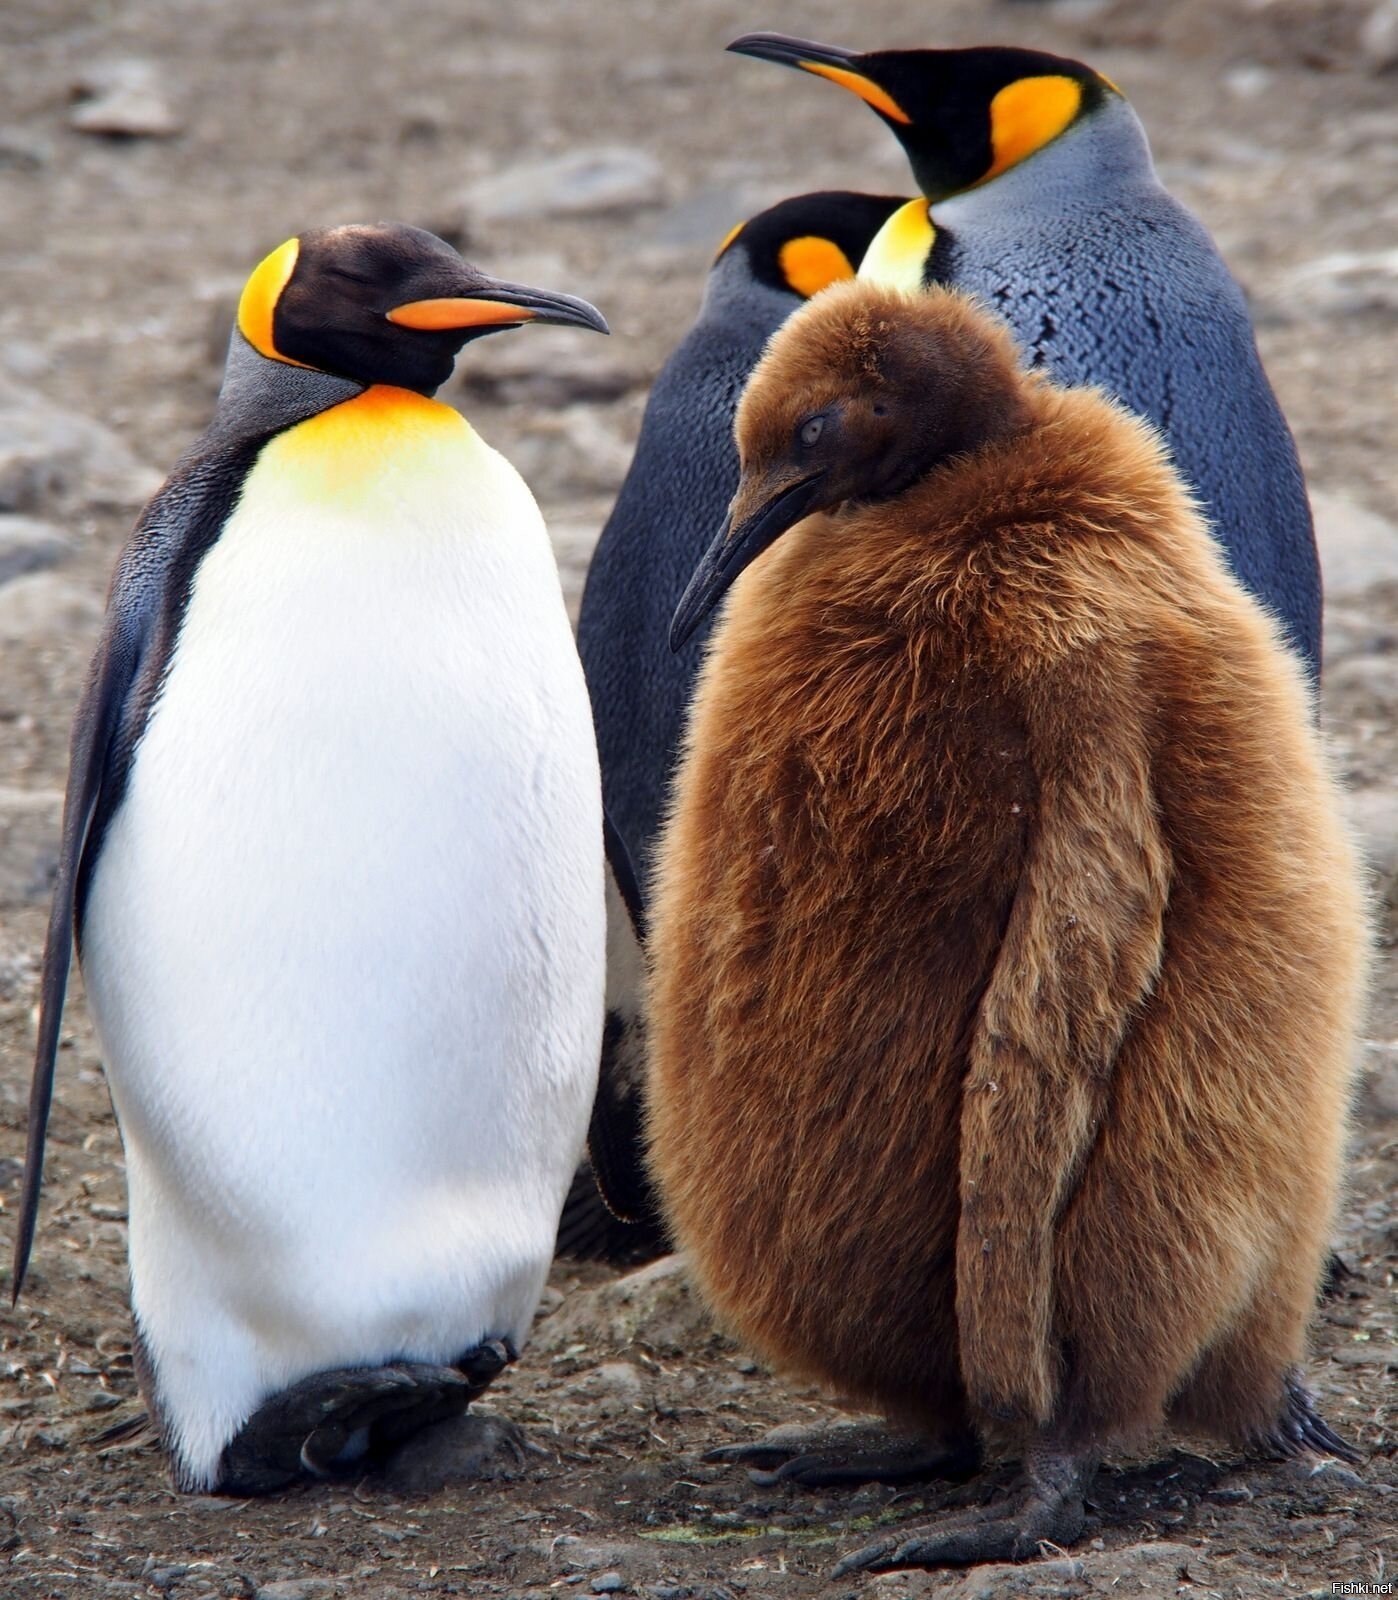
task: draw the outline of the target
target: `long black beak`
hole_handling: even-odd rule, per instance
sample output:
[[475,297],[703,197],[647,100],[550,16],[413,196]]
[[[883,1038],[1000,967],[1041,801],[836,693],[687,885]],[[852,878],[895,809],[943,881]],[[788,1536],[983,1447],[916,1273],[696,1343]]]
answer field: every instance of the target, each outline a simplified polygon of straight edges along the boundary
[[896,128],[910,126],[913,120],[889,91],[870,74],[871,55],[773,33],[756,33],[743,36],[727,45],[729,51],[793,67],[825,78],[855,94]]
[[811,65],[824,66],[859,74],[859,52],[805,40],[778,33],[757,32],[740,36],[725,47],[728,51],[805,70]]
[[473,272],[471,277],[441,296],[414,300],[388,310],[387,319],[400,326],[424,330],[470,329],[484,331],[531,321],[585,327],[606,335],[611,329],[597,308],[580,298],[498,280]]
[[738,576],[783,533],[802,520],[816,500],[823,475],[819,473],[783,487],[740,524],[727,526],[708,548],[684,592],[671,623],[669,642],[672,652],[678,652]]

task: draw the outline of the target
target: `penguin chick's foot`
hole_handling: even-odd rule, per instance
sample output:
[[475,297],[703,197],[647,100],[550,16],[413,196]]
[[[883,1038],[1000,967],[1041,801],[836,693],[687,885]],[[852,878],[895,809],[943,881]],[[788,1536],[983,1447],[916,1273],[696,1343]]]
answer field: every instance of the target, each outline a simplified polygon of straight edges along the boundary
[[1364,1453],[1335,1434],[1314,1409],[1314,1398],[1304,1385],[1300,1372],[1293,1368],[1285,1375],[1283,1403],[1276,1422],[1256,1438],[1255,1445],[1261,1453],[1291,1458],[1307,1453],[1333,1457],[1352,1465],[1364,1462]]
[[843,1558],[831,1572],[835,1579],[856,1571],[882,1572],[907,1567],[965,1566],[983,1562],[1023,1561],[1040,1554],[1042,1545],[1069,1546],[1081,1536],[1086,1518],[1084,1496],[1098,1465],[1097,1458],[1039,1444],[1026,1454],[1022,1479],[1007,1498],[958,1512],[929,1527],[858,1550]]
[[529,1440],[519,1426],[501,1417],[471,1411],[420,1430],[391,1455],[383,1470],[384,1486],[394,1493],[417,1495],[436,1493],[450,1482],[507,1480],[519,1476],[526,1466],[529,1453],[545,1457],[549,1452]]
[[475,1392],[472,1379],[454,1368],[404,1362],[377,1368],[335,1369],[313,1374],[264,1402],[222,1452],[216,1492],[235,1495],[269,1494],[303,1477],[334,1477],[352,1471],[368,1457],[380,1456],[416,1431],[462,1413]]
[[979,1465],[979,1448],[971,1436],[951,1441],[897,1430],[885,1423],[839,1422],[813,1425],[785,1424],[746,1444],[719,1447],[706,1452],[703,1461],[746,1465],[753,1483],[765,1487],[789,1482],[812,1488],[862,1482],[896,1482],[965,1476]]

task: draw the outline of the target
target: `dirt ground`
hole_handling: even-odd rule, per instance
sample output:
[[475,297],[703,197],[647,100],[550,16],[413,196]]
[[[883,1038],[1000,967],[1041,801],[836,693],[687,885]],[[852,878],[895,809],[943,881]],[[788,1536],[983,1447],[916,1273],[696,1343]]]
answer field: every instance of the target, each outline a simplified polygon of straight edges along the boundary
[[[67,1015],[36,1264],[19,1311],[0,1313],[0,1593],[18,1598],[147,1595],[389,1600],[408,1594],[636,1593],[663,1600],[708,1596],[1288,1595],[1398,1577],[1398,1432],[1390,1375],[1398,1363],[1398,966],[1393,959],[1398,671],[1398,471],[1393,374],[1398,343],[1398,77],[1376,70],[1369,0],[1190,0],[1160,7],[1119,0],[743,3],[361,0],[273,6],[269,0],[49,0],[0,10],[0,412],[78,439],[45,467],[0,465],[0,504],[54,525],[58,552],[0,586],[0,1183],[0,1257],[8,1262],[34,1027],[33,1008],[69,723],[112,562],[139,502],[208,416],[238,284],[265,250],[305,226],[393,216],[443,231],[490,271],[589,297],[611,318],[611,343],[540,330],[473,347],[449,395],[525,471],[551,520],[571,601],[629,454],[649,378],[692,315],[709,254],[733,221],[782,195],[816,187],[908,188],[894,141],[850,96],[720,51],[737,32],[768,27],[849,44],[1024,42],[1088,58],[1124,87],[1146,120],[1166,182],[1207,221],[1253,300],[1264,358],[1297,435],[1334,561],[1324,716],[1375,858],[1381,942],[1340,1248],[1351,1275],[1317,1320],[1312,1379],[1331,1422],[1370,1453],[1359,1471],[1242,1463],[1171,1442],[1163,1462],[1110,1464],[1093,1490],[1098,1525],[1075,1552],[1023,1568],[828,1582],[835,1556],[927,1508],[932,1492],[763,1490],[699,1460],[704,1447],[826,1409],[819,1396],[779,1383],[708,1328],[672,1261],[625,1279],[606,1268],[558,1266],[533,1342],[488,1407],[525,1423],[540,1449],[517,1479],[404,1496],[372,1481],[305,1488],[261,1503],[175,1496],[150,1440],[99,1437],[136,1410],[125,1280],[125,1204],[120,1147],[79,989]],[[657,161],[609,211],[573,214],[555,203],[495,216],[470,186],[529,159],[602,146]],[[111,138],[70,127],[74,84],[129,57],[144,59],[180,130],[169,137]]]

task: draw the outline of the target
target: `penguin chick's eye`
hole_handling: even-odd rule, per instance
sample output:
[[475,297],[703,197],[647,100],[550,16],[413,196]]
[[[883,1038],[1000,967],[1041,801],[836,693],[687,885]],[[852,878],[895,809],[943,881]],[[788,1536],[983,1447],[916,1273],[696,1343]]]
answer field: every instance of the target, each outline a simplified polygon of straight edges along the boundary
[[799,441],[802,446],[808,448],[813,447],[819,440],[824,429],[826,418],[822,415],[818,414],[805,420],[799,427],[797,431]]

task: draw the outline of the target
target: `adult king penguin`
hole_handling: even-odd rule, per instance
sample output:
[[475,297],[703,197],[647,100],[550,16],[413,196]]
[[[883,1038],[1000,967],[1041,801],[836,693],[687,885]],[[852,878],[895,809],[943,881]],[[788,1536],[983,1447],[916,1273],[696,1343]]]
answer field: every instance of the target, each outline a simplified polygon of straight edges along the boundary
[[1142,124],[1118,88],[1089,65],[1037,51],[999,47],[859,53],[773,33],[744,35],[728,47],[735,52],[805,70],[852,91],[875,111],[901,142],[924,197],[894,216],[871,249],[860,275],[904,290],[935,281],[970,290],[1009,322],[1030,361],[1062,383],[1102,386],[1160,428],[1241,582],[1280,620],[1314,681],[1320,676],[1321,584],[1309,506],[1293,440],[1260,363],[1245,300],[1205,229],[1159,184]]
[[126,1151],[133,1320],[139,1374],[182,1489],[254,1494],[386,1452],[423,1424],[459,1414],[522,1345],[548,1268],[560,1206],[581,1150],[601,1042],[604,938],[602,817],[589,707],[541,514],[517,472],[434,394],[468,339],[535,321],[608,330],[586,302],[489,278],[422,229],[389,223],[304,232],[268,255],[245,285],[215,418],[147,508],[117,565],[101,641],[75,725],[58,879],[49,930],[14,1282],[18,1295],[32,1241],[61,1012],[74,933]]
[[652,896],[649,1136],[654,1173],[679,1245],[720,1317],[776,1364],[919,1432],[874,1462],[859,1430],[810,1444],[790,1431],[723,1452],[817,1482],[946,1466],[985,1446],[1023,1462],[1017,1493],[857,1552],[838,1571],[1024,1558],[1082,1532],[1085,1493],[1103,1451],[1146,1440],[1168,1422],[1262,1453],[1356,1455],[1317,1415],[1300,1373],[1340,1184],[1367,950],[1363,887],[1296,661],[1277,628],[1230,574],[1152,428],[1093,389],[1060,389],[1024,370],[1006,329],[967,296],[837,284],[788,320],[754,373],[736,419],[743,473],[729,522],[706,555],[674,619],[677,645],[732,585],[698,688]]
[[667,801],[699,657],[697,648],[676,657],[665,647],[671,617],[694,566],[721,524],[740,475],[731,424],[739,396],[769,337],[802,302],[832,282],[853,276],[871,240],[903,200],[833,190],[786,199],[733,229],[722,243],[708,277],[698,320],[661,370],[651,391],[632,465],[593,555],[581,603],[577,641],[592,700],[607,814],[635,861],[635,873],[609,901],[608,1023],[598,1102],[589,1141],[595,1167],[614,1210],[606,1209],[589,1174],[581,1173],[565,1207],[559,1243],[565,1253],[635,1259],[665,1248],[641,1157],[640,1092],[644,1050],[638,1006],[641,964],[632,927],[644,924],[644,883]]

